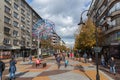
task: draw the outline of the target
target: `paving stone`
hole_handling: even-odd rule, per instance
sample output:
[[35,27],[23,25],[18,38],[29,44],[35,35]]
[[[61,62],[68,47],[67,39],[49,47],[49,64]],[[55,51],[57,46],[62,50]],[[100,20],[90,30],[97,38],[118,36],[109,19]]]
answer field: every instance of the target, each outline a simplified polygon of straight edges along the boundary
[[19,77],[36,77],[42,72],[28,72],[23,75]]
[[70,72],[68,72],[66,73],[59,74],[57,75],[50,76],[48,77],[52,80],[91,80],[85,76],[78,74]]

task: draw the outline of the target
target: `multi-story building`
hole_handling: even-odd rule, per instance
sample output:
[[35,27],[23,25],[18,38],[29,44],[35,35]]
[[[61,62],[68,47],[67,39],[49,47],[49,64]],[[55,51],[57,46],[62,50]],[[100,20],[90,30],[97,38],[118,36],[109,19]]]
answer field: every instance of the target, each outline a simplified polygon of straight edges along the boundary
[[52,38],[52,43],[51,43],[53,46],[58,45],[60,44],[60,40],[61,40],[60,36],[58,36],[58,35],[55,31],[52,35],[51,40]]
[[[30,6],[25,0],[1,0],[0,3],[1,3],[0,6],[0,48],[3,52],[4,49],[4,51],[8,51],[10,53],[11,49],[13,51],[20,51],[21,48],[30,49],[31,49],[32,45],[32,28],[34,24],[34,23],[38,21],[38,19],[42,19],[41,18]],[[2,51],[1,54],[2,56]],[[6,53],[7,55],[7,52]]]
[[[120,59],[120,0],[93,0],[93,2],[89,9],[88,13],[90,18],[94,19],[94,23],[95,22],[97,21],[99,25],[99,26],[102,30],[102,31],[104,34],[105,39],[105,43],[103,45],[103,49],[107,48],[107,52],[106,49],[104,52],[108,53],[107,56],[114,56],[112,55],[119,57]],[[107,20],[108,18],[109,16],[109,20]]]

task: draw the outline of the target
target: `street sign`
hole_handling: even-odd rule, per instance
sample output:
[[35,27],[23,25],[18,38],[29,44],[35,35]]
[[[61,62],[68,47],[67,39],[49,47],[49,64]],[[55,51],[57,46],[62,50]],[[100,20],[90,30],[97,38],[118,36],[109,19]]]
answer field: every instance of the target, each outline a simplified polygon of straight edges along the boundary
[[101,51],[102,49],[102,47],[94,47],[95,54],[96,53],[97,53]]

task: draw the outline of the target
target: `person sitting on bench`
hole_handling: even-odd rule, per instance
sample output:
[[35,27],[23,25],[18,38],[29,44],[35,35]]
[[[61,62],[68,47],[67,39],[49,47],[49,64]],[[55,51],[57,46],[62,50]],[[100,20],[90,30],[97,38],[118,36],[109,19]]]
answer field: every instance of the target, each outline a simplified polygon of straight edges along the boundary
[[36,68],[41,64],[41,60],[38,58],[36,61]]

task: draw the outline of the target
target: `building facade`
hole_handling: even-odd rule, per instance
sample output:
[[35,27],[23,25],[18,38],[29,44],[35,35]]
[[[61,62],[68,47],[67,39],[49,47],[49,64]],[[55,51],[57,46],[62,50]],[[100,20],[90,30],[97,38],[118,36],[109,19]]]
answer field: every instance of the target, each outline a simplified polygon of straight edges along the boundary
[[103,45],[103,49],[107,48],[106,49],[104,52],[107,53],[107,56],[114,56],[120,58],[120,0],[93,0],[93,2],[90,7],[88,13],[90,18],[91,17],[95,23],[97,21],[99,26],[102,30],[103,34],[104,32],[105,43]]
[[0,50],[2,50],[1,52],[1,56],[6,54],[7,55],[11,53],[11,51],[13,51],[17,53],[18,52],[22,49],[31,49],[32,47],[32,41],[33,43],[32,34],[32,28],[34,24],[34,23],[38,21],[38,19],[42,19],[41,18],[32,8],[25,0],[1,0],[0,3],[1,3],[0,6]]

